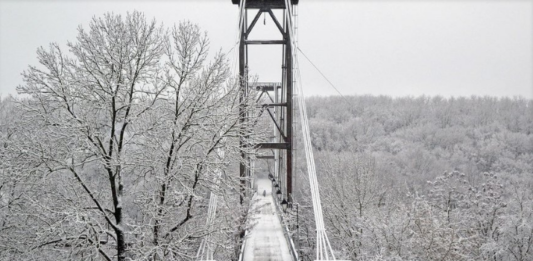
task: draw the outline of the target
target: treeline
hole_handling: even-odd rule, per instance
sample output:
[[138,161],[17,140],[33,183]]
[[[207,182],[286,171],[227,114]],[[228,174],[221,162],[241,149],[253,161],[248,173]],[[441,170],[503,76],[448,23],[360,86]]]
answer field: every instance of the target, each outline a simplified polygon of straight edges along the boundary
[[533,171],[533,101],[520,98],[496,98],[490,97],[452,98],[446,99],[439,97],[400,98],[362,96],[358,97],[316,97],[308,99],[308,106],[313,143],[316,151],[345,151],[369,154],[376,158],[378,175],[409,181],[417,181],[424,184],[426,180],[432,179],[446,171],[454,170],[464,173],[473,181],[484,172],[491,172],[517,178],[528,178]]
[[[312,97],[307,100],[309,120],[327,225],[331,239],[341,258],[356,260],[533,260],[533,101],[520,98],[471,97],[467,98],[418,97],[394,98],[383,96],[352,96],[348,97]],[[312,236],[312,219],[308,215],[302,233],[303,257],[313,246],[307,236]],[[300,194],[301,205],[310,205]]]

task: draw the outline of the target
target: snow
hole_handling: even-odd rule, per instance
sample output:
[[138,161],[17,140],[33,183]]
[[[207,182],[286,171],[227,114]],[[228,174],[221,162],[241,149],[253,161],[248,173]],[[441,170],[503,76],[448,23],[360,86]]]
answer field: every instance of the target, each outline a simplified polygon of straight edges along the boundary
[[[283,234],[282,226],[278,218],[271,193],[272,189],[271,182],[267,179],[258,179],[256,184],[258,189],[253,199],[252,209],[254,210],[250,220],[255,224],[248,232],[245,245],[243,261],[293,261],[290,254],[288,244]],[[266,196],[263,196],[263,191],[266,191]]]

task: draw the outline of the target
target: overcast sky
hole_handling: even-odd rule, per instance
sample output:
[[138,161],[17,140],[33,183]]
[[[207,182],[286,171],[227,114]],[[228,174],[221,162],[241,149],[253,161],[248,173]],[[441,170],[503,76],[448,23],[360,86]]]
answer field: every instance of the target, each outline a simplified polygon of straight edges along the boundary
[[[423,1],[379,0],[369,1],[300,0],[299,11],[299,47],[329,79],[343,95],[364,94],[402,96],[439,95],[447,97],[454,96],[489,95],[494,96],[521,96],[533,100],[533,0],[500,0]],[[58,0],[54,1],[0,0],[0,95],[15,94],[15,87],[22,83],[20,74],[30,64],[37,65],[36,48],[55,42],[63,45],[68,41],[75,41],[78,25],[87,26],[91,18],[109,12],[124,14],[128,11],[138,10],[144,12],[147,17],[171,25],[182,20],[190,20],[200,25],[210,35],[212,51],[220,50],[227,51],[234,47],[238,14],[238,7],[231,4],[231,0],[95,1]],[[280,81],[280,55],[279,47],[252,46],[250,52],[251,71],[258,75],[260,81]],[[338,94],[300,54],[302,82],[306,96]],[[271,38],[273,22],[262,19],[252,37],[260,39]]]

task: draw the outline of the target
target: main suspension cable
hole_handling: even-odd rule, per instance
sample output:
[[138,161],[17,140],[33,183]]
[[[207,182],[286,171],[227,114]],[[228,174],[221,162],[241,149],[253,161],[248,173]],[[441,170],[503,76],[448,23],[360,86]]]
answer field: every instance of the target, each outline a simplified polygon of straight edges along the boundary
[[344,98],[345,97],[336,87],[325,75],[310,59],[298,46],[297,49],[306,59],[320,74],[331,86],[340,96]]
[[[310,185],[317,235],[316,260],[336,260],[327,235],[325,229],[322,206],[321,203],[315,164],[311,141],[305,100],[301,84],[301,76],[299,70],[295,71],[300,80],[295,84],[298,90],[299,105],[302,128],[303,139]],[[288,27],[293,59],[294,63],[297,63],[296,68],[299,68],[298,63],[297,48],[294,35],[292,19],[292,10],[288,0],[285,0],[286,9],[285,10],[288,23]]]

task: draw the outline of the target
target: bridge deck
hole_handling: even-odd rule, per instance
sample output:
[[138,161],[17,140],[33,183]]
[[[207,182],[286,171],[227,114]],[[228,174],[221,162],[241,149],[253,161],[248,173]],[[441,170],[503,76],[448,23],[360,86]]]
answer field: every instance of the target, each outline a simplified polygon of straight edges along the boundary
[[[267,179],[259,179],[256,184],[258,189],[253,202],[252,210],[254,210],[250,220],[255,224],[249,231],[246,242],[243,261],[292,261],[287,242],[283,234],[282,229],[274,204],[271,191],[271,182]],[[263,196],[263,191],[266,191],[266,196]]]

